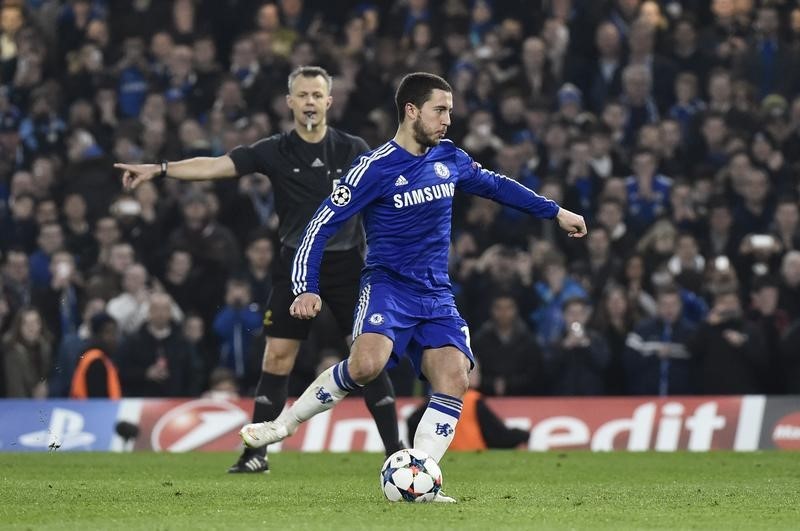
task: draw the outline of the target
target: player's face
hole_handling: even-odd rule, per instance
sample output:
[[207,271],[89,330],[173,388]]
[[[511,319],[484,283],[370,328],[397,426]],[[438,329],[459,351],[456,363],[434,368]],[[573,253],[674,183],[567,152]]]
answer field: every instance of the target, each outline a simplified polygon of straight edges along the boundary
[[427,147],[434,147],[445,137],[447,130],[451,122],[450,114],[453,108],[453,102],[452,93],[438,89],[434,89],[430,97],[417,112],[416,118],[413,122],[414,140],[421,145]]
[[305,129],[309,120],[313,128],[325,123],[327,110],[330,106],[332,101],[326,81],[322,76],[311,77],[299,76],[293,81],[290,93],[287,97],[287,103],[293,114],[295,125]]

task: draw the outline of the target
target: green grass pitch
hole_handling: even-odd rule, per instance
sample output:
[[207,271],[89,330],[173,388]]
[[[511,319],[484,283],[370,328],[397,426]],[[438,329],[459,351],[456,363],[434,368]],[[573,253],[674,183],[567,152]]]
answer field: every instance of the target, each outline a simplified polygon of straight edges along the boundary
[[128,454],[77,453],[0,454],[0,529],[132,529],[155,530],[192,529],[304,529],[315,530],[352,529],[434,529],[438,530],[563,529],[800,529],[800,454],[790,452],[754,453],[536,453],[503,451],[499,452],[448,454],[442,462],[445,493],[460,499],[457,505],[390,503],[383,499],[378,478],[382,456],[364,453],[338,454],[275,454],[270,461],[274,471],[267,475],[229,475],[224,472],[236,455],[205,453],[173,454],[140,453]]

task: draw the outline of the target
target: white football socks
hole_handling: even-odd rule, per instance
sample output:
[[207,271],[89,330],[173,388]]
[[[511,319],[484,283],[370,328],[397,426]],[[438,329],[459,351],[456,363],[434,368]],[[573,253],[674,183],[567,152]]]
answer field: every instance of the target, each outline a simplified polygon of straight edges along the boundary
[[352,391],[360,387],[350,376],[348,370],[348,360],[345,359],[322,372],[293,404],[290,408],[284,410],[277,419],[286,425],[290,433],[294,433],[299,425],[314,416],[332,408]]
[[443,456],[453,439],[457,422],[461,413],[462,403],[460,399],[441,393],[434,393],[431,397],[427,407],[420,421],[415,434],[413,447],[425,452],[438,463]]

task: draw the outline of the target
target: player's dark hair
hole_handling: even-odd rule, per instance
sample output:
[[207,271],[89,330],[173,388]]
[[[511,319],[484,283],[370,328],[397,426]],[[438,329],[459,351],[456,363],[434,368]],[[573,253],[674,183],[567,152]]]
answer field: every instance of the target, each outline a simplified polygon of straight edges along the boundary
[[288,78],[288,89],[291,94],[293,82],[298,77],[314,78],[320,76],[324,78],[329,92],[330,93],[332,86],[332,77],[324,68],[317,66],[300,66],[291,72]]
[[403,123],[405,116],[405,103],[411,103],[420,109],[431,96],[433,90],[437,89],[452,93],[452,88],[448,82],[439,76],[433,74],[422,72],[416,72],[407,75],[402,79],[397,90],[395,97],[398,119],[399,123]]

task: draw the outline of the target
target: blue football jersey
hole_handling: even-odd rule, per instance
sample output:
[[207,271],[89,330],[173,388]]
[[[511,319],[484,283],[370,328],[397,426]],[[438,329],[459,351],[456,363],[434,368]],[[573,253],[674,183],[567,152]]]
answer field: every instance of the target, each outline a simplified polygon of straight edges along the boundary
[[456,189],[492,199],[540,218],[553,218],[558,214],[559,206],[513,180],[483,168],[466,153],[446,139],[420,156],[413,155],[393,141],[359,157],[331,195],[318,209],[306,228],[294,258],[292,273],[293,293],[297,295],[306,292],[319,293],[319,269],[326,240],[348,219],[361,211],[367,242],[365,272],[381,273],[417,292],[427,293],[450,289],[448,266],[453,197]]

